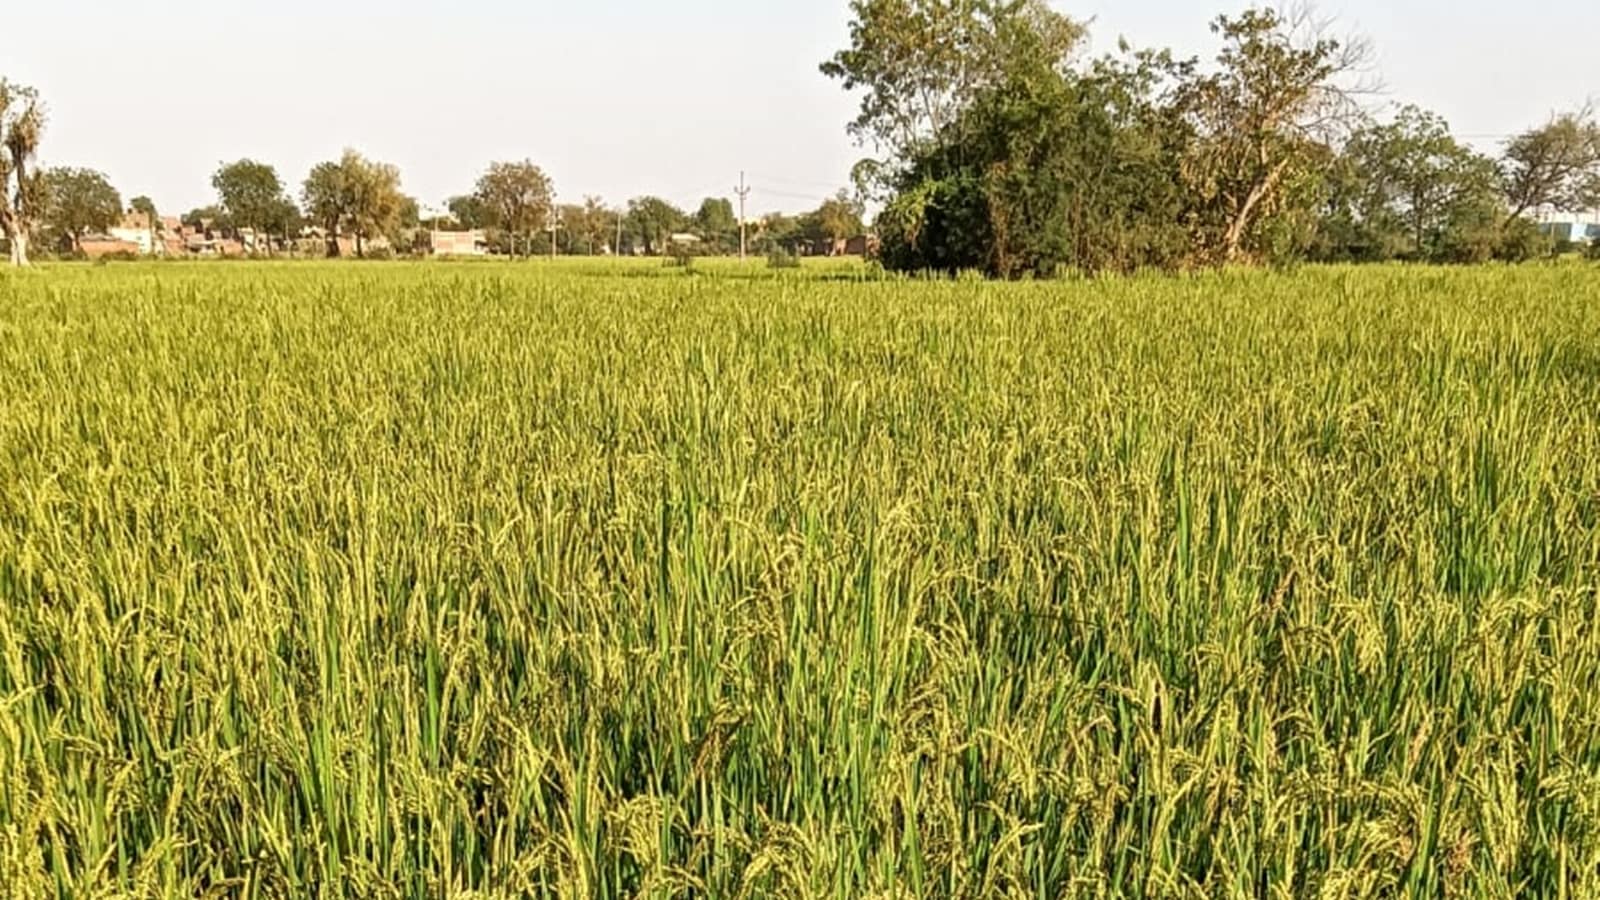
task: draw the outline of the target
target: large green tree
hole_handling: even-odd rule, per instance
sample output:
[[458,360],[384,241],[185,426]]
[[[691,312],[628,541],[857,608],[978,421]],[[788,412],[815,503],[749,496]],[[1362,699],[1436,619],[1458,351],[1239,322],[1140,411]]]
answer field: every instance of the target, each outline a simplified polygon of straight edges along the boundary
[[863,232],[862,207],[844,190],[840,190],[835,196],[825,200],[813,214],[818,228],[828,244],[830,256],[842,252],[842,245],[850,238]]
[[243,159],[221,165],[212,177],[212,186],[216,190],[221,206],[238,228],[250,228],[259,240],[263,241],[269,252],[271,248],[274,220],[281,218],[286,198],[283,185],[274,167],[254,160]]
[[268,205],[264,212],[263,225],[268,234],[275,236],[287,246],[291,246],[295,237],[301,230],[303,223],[303,217],[299,208],[286,194],[282,194],[278,198]]
[[664,199],[652,195],[630,200],[624,222],[624,228],[628,240],[649,255],[655,255],[664,251],[670,236],[687,226],[688,216],[680,209]]
[[798,250],[800,245],[805,239],[802,233],[803,225],[800,218],[780,213],[770,213],[758,219],[754,224],[754,232],[751,239],[751,247],[758,253],[770,253],[777,251],[792,253]]
[[325,231],[330,257],[339,255],[338,236],[347,233],[354,237],[356,256],[365,256],[367,240],[376,235],[383,235],[393,229],[403,205],[399,171],[395,166],[370,160],[353,150],[346,150],[340,160],[321,163],[313,168],[303,185],[302,198],[306,214]]
[[340,256],[338,237],[345,222],[349,205],[345,168],[340,161],[327,161],[314,166],[303,183],[301,199],[303,209],[308,217],[323,232],[328,257]]
[[722,253],[738,247],[738,220],[731,201],[726,198],[705,198],[693,218],[694,230],[704,243],[706,251],[712,253]]
[[48,197],[45,220],[52,231],[68,240],[73,249],[80,249],[83,236],[91,232],[103,232],[120,222],[123,211],[120,195],[103,172],[82,168],[58,167],[45,171],[43,178]]
[[[975,268],[1006,277],[1070,267],[1093,270],[1176,264],[1185,248],[1179,164],[1193,130],[1169,97],[1171,83],[1193,76],[1193,65],[1176,63],[1166,54],[1137,54],[1081,66],[1070,65],[1082,28],[1038,5],[1019,3],[932,5],[919,14],[915,4],[857,4],[858,12],[871,12],[853,28],[853,47],[833,62],[833,70],[853,73],[847,83],[869,88],[855,132],[871,131],[898,156],[857,166],[855,181],[889,187],[877,224],[883,261],[892,268],[949,271]],[[907,51],[931,11],[960,19],[954,33],[992,36],[974,44],[975,74],[951,67],[954,57],[933,37],[927,72],[917,75],[901,70],[923,58]],[[921,111],[913,86],[929,80],[944,86],[938,117]],[[893,142],[893,122],[915,120],[916,140]],[[815,213],[802,220],[802,232],[822,229]]]
[[36,90],[0,79],[0,229],[7,241],[11,263],[15,266],[28,266],[28,242],[47,201],[42,178],[32,169],[44,128],[44,112]]
[[[967,152],[980,123],[973,111],[995,92],[1024,97],[1038,83],[1060,78],[1085,31],[1080,24],[1033,0],[853,0],[849,45],[823,64],[822,71],[862,97],[858,114],[849,128],[859,141],[874,148],[882,158],[862,161],[853,174],[859,187],[888,201],[881,221],[887,232],[886,263],[899,268],[950,269],[988,266],[991,234],[982,187],[985,172]],[[822,230],[819,216],[811,215],[798,222],[800,234]]]
[[475,194],[490,223],[511,236],[513,248],[520,244],[525,252],[530,244],[529,238],[535,232],[548,228],[554,211],[552,181],[539,167],[529,160],[517,162],[494,162],[478,179]]
[[420,204],[415,198],[408,195],[402,195],[395,215],[389,227],[387,236],[392,246],[398,250],[410,253],[420,245],[420,232],[422,228],[422,212]]
[[604,252],[614,238],[619,214],[605,206],[600,197],[590,195],[585,197],[583,203],[562,205],[559,210],[558,218],[563,223],[561,253],[572,255],[596,255]]
[[608,248],[613,252],[618,252],[620,248],[612,246],[619,229],[622,213],[607,206],[601,197],[594,195],[587,195],[584,199],[581,221],[576,233],[585,241],[589,255],[601,254]]

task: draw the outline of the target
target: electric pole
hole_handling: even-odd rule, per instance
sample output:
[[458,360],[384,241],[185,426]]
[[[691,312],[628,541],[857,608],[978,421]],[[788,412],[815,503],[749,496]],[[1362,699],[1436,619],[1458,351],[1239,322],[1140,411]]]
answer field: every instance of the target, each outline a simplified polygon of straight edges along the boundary
[[739,199],[740,252],[741,263],[745,261],[747,252],[746,221],[746,199],[752,189],[745,184],[745,173],[741,170],[739,186],[735,189]]
[[559,207],[556,206],[554,196],[551,196],[551,209],[549,219],[550,245],[550,257],[553,262],[557,255],[557,230],[560,224],[559,217]]

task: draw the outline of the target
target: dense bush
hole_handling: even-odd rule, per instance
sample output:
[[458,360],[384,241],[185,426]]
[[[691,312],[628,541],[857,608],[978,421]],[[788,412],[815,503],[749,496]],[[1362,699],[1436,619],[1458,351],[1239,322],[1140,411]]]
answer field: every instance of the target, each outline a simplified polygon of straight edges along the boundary
[[1524,262],[1551,256],[1555,245],[1554,240],[1534,223],[1523,218],[1516,218],[1505,224],[1500,231],[1494,253],[1494,259],[1506,262]]
[[670,267],[689,269],[693,267],[696,251],[695,245],[685,241],[670,241],[666,241],[664,264]]
[[788,249],[781,246],[773,245],[767,254],[767,264],[770,269],[797,269],[801,267],[802,263],[800,256]]

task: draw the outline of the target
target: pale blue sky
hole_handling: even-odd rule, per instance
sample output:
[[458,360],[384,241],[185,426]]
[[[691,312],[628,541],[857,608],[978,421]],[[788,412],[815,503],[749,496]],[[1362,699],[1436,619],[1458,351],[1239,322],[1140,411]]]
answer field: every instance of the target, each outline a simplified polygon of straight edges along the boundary
[[[165,212],[179,212],[212,200],[208,176],[219,161],[248,155],[275,164],[295,191],[309,166],[350,146],[401,167],[406,189],[428,205],[465,191],[488,160],[530,157],[547,168],[564,200],[597,193],[612,202],[654,192],[688,206],[707,194],[729,195],[742,167],[751,173],[753,211],[807,208],[846,181],[850,165],[863,154],[843,133],[855,102],[817,72],[818,63],[844,42],[848,10],[844,0],[798,2],[447,0],[278,0],[243,2],[49,0],[6,4],[0,74],[39,87],[51,108],[45,161],[102,168],[127,197],[147,192]],[[1320,9],[1372,38],[1389,100],[1420,103],[1446,116],[1459,132],[1485,143],[1600,93],[1600,2],[1511,4],[1474,0],[1323,0]],[[1217,12],[1243,5],[1184,0],[1084,0],[1055,4],[1067,14],[1093,19],[1095,50],[1113,49],[1120,34],[1141,46],[1169,46],[1187,55],[1213,48],[1205,25]]]

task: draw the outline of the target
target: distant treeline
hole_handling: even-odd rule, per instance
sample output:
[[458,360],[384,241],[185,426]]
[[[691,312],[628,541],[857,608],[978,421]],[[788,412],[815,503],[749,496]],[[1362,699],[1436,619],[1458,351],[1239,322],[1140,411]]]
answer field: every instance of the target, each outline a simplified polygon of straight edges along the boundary
[[574,204],[557,204],[552,179],[531,160],[492,163],[468,192],[448,199],[442,209],[428,209],[403,191],[399,169],[348,149],[339,159],[318,164],[307,174],[295,198],[273,165],[248,158],[221,164],[211,176],[216,204],[165,217],[149,196],[136,196],[127,204],[103,172],[87,168],[59,167],[40,170],[34,166],[46,123],[42,105],[35,90],[0,80],[0,226],[13,263],[26,264],[30,247],[54,255],[146,252],[270,255],[287,252],[371,257],[427,251],[430,233],[440,230],[481,231],[480,251],[514,256],[556,253],[567,255],[701,253],[835,253],[863,234],[862,206],[845,191],[821,201],[817,209],[797,215],[768,214],[741,222],[729,198],[707,198],[691,213],[658,196],[638,197],[618,209],[591,195]]

